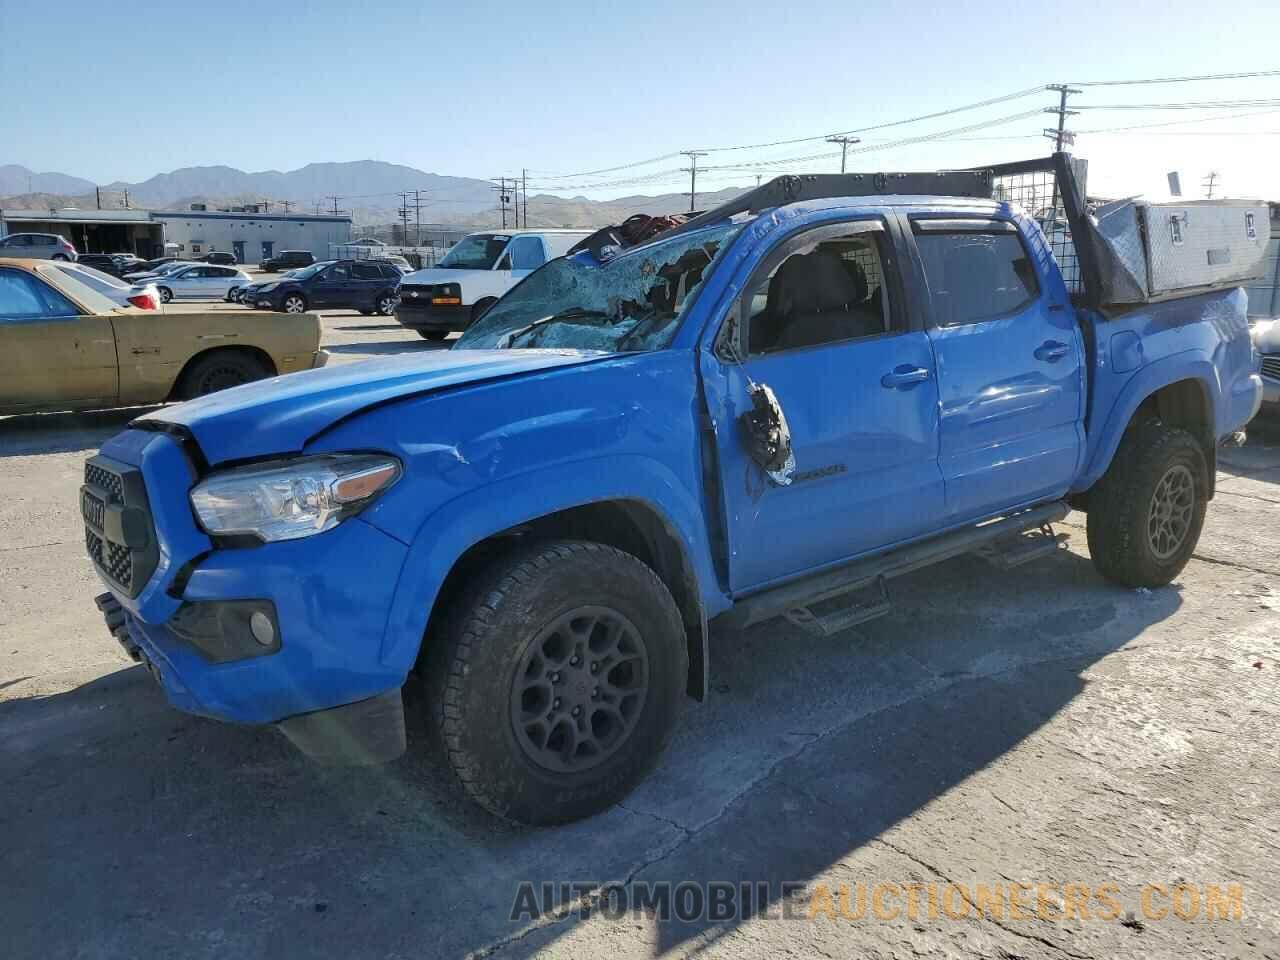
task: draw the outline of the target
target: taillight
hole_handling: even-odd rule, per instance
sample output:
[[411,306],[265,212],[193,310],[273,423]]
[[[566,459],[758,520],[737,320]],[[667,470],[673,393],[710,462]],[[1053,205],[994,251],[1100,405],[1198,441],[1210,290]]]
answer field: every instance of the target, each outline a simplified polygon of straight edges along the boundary
[[71,243],[64,239],[60,239],[60,243],[63,250],[67,252],[74,252],[74,247]]
[[148,310],[154,310],[158,309],[158,302],[155,296],[149,293],[142,293],[128,297],[128,302],[133,305],[141,309]]

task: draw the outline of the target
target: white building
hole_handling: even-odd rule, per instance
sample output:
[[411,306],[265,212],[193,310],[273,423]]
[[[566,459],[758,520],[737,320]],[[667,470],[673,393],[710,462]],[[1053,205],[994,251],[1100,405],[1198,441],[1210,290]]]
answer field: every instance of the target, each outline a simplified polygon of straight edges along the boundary
[[178,256],[196,258],[213,251],[233,252],[240,263],[254,263],[285,250],[309,250],[318,260],[329,258],[330,245],[347,242],[351,237],[352,222],[350,216],[266,214],[231,212],[185,211],[181,212],[152,212],[151,217],[162,224],[166,244],[178,243]]

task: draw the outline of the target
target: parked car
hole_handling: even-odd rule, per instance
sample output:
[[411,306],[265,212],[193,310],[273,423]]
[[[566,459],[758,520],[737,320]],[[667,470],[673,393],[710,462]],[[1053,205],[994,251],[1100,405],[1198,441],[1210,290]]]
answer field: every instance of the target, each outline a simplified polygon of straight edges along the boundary
[[413,272],[414,268],[411,264],[405,257],[397,255],[382,255],[371,258],[383,262],[388,262],[397,267],[403,275]]
[[[126,406],[199,396],[237,384],[322,365],[328,356],[319,349],[319,320],[313,316],[284,317],[265,325],[237,312],[172,314],[119,306],[58,265],[41,261],[0,259],[0,414]],[[116,536],[135,522],[117,514]],[[111,547],[114,569],[119,570],[119,551]],[[154,540],[145,549],[157,549]]]
[[33,233],[16,233],[0,238],[0,256],[20,258],[61,260],[70,261],[76,260],[78,255],[74,246],[64,238],[55,234]]
[[172,260],[159,266],[152,270],[125,273],[122,279],[132,282],[138,282],[160,278],[175,272],[185,267],[201,265],[194,261]]
[[1263,398],[1264,406],[1269,415],[1280,415],[1280,321],[1273,319],[1265,319],[1255,323],[1251,329],[1251,338],[1255,349],[1260,357],[1260,373],[1263,385]]
[[[406,749],[401,687],[412,670],[425,682],[424,707],[466,792],[497,816],[527,823],[559,823],[594,814],[623,798],[656,763],[686,691],[700,698],[709,688],[708,623],[740,628],[780,615],[822,637],[889,611],[888,579],[983,547],[1018,562],[1060,546],[1050,528],[1074,506],[1085,511],[1091,560],[1105,578],[1129,588],[1168,585],[1192,556],[1214,488],[1216,448],[1252,418],[1263,395],[1240,288],[1223,287],[1104,312],[1075,305],[1039,225],[1008,203],[942,194],[955,174],[904,175],[910,196],[849,196],[876,187],[853,177],[780,178],[653,240],[600,261],[588,251],[551,261],[510,292],[447,351],[374,360],[264,384],[145,415],[86,464],[87,534],[131,559],[117,568],[94,558],[108,592],[97,598],[110,630],[132,656],[149,664],[176,708],[239,723],[274,724],[311,755],[376,762]],[[137,517],[136,550],[96,520],[106,506]],[[163,565],[140,545],[164,543]],[[1089,269],[1085,301],[1102,287]],[[987,171],[963,182],[991,188]]]
[[468,235],[451,248],[437,266],[410,273],[402,279],[400,304],[395,313],[399,322],[429,340],[443,340],[451,330],[464,330],[519,281],[549,260],[563,255],[577,243],[590,235],[592,231],[564,230],[519,230],[506,232],[485,232]]
[[129,273],[144,273],[157,271],[159,268],[168,264],[178,262],[178,258],[174,257],[162,257],[149,260],[143,260],[136,264],[134,269]]
[[387,316],[394,314],[396,306],[396,290],[401,280],[400,271],[391,263],[371,260],[324,261],[293,271],[290,276],[254,286],[251,301],[246,291],[245,302],[258,308],[298,314],[310,309],[355,309],[366,315],[377,313]]
[[96,254],[87,253],[78,255],[76,262],[116,277],[123,277],[124,273],[122,259],[110,254]]
[[57,268],[69,276],[123,307],[131,306],[146,310],[163,310],[162,301],[154,283],[131,284],[122,280],[115,276],[85,265],[82,258],[79,262],[57,262]]
[[261,272],[274,272],[299,268],[309,266],[317,262],[314,256],[310,251],[286,250],[274,256],[262,260],[259,266]]
[[212,251],[199,258],[202,262],[221,265],[233,266],[238,265],[239,262],[234,253],[225,251]]
[[234,268],[214,265],[191,265],[170,271],[154,280],[163,303],[168,303],[176,299],[224,299],[231,287],[247,285],[252,281],[247,274]]

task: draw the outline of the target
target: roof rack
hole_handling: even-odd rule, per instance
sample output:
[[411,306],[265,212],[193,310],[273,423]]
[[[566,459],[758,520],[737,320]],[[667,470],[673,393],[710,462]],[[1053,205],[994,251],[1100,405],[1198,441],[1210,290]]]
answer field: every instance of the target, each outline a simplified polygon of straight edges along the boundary
[[680,227],[660,235],[664,239],[726,219],[740,213],[757,213],[767,209],[801,201],[855,196],[899,195],[970,197],[988,199],[992,197],[992,175],[989,169],[925,172],[896,172],[790,175],[777,177],[720,206],[692,218]]

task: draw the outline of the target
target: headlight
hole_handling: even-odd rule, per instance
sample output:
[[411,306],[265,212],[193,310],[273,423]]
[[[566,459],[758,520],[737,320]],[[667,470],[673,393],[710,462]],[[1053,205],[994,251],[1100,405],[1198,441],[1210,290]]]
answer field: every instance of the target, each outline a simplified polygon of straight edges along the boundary
[[401,463],[391,456],[371,454],[339,454],[269,462],[237,468],[210,476],[191,491],[190,501],[203,530],[215,536],[248,535],[270,542],[302,538],[326,531],[362,509],[401,477]]

